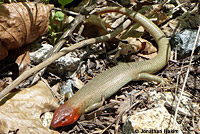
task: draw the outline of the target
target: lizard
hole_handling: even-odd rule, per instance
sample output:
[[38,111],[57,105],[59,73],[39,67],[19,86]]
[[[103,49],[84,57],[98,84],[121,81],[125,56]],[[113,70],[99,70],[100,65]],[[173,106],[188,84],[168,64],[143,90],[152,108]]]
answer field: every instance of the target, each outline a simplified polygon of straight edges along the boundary
[[65,103],[55,110],[51,124],[51,128],[55,128],[68,125],[75,123],[82,114],[86,113],[95,109],[99,107],[103,104],[102,101],[102,95],[105,99],[116,93],[123,86],[131,81],[135,81],[144,80],[154,81],[158,82],[162,84],[166,82],[160,77],[153,74],[159,71],[166,66],[168,62],[170,57],[171,49],[169,42],[164,33],[151,21],[147,18],[141,14],[132,10],[126,8],[120,7],[107,7],[95,13],[98,14],[113,12],[124,14],[144,27],[146,31],[147,31],[152,35],[158,46],[158,54],[152,59],[138,62],[134,62],[122,63],[111,68],[107,70],[95,77],[79,90],[75,94],[74,96],[68,99]]

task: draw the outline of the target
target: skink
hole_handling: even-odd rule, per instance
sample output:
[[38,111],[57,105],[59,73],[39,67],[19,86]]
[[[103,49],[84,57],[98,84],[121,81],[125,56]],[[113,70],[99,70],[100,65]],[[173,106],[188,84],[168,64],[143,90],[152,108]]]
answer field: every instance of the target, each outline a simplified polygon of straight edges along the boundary
[[113,7],[108,7],[98,12],[98,14],[106,13],[111,12],[115,12],[123,14],[129,17],[144,27],[154,38],[158,45],[158,52],[157,56],[150,60],[137,62],[122,63],[100,74],[87,83],[85,86],[75,93],[75,95],[58,108],[55,112],[50,126],[54,128],[72,124],[77,121],[78,118],[83,114],[96,108],[95,105],[101,102],[103,95],[106,99],[115,93],[122,87],[126,84],[131,81],[145,80],[156,81],[160,83],[164,82],[164,80],[158,76],[152,75],[162,69],[168,62],[170,56],[171,48],[168,40],[162,31],[152,22],[144,16],[134,11],[125,8]]

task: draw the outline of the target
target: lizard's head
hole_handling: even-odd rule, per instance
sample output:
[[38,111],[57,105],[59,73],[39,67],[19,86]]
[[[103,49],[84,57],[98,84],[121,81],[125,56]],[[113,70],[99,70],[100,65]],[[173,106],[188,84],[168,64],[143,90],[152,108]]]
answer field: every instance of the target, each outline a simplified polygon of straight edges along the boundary
[[65,104],[61,105],[59,108],[58,107],[54,113],[53,118],[51,123],[51,127],[54,128],[55,128],[68,125],[72,124],[77,121],[77,120],[80,116],[80,113],[79,115],[78,110],[71,107]]

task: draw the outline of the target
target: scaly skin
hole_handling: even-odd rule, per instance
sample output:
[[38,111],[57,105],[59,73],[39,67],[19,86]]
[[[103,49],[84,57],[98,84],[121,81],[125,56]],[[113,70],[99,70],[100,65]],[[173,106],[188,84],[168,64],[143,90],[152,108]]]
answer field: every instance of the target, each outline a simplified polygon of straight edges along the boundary
[[[158,45],[158,52],[157,56],[150,60],[138,62],[133,62],[120,64],[104,72],[91,80],[72,97],[55,111],[53,119],[51,125],[54,128],[71,124],[75,122],[86,110],[91,105],[101,101],[102,97],[108,98],[115,93],[122,87],[126,84],[131,81],[146,80],[153,80],[159,82],[164,82],[160,77],[152,75],[152,74],[157,72],[163,68],[168,62],[170,55],[171,49],[168,40],[162,31],[153,23],[148,19],[139,13],[133,11],[125,8],[112,7],[108,7],[96,13],[99,14],[110,12],[115,12],[123,14],[129,17],[144,27],[154,38]],[[94,109],[89,109],[92,110]]]

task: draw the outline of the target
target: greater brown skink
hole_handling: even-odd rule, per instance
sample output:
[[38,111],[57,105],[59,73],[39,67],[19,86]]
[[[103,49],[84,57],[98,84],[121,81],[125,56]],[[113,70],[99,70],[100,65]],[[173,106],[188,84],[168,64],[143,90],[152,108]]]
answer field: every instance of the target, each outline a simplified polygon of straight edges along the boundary
[[58,108],[55,112],[50,126],[54,128],[71,124],[77,121],[78,118],[83,114],[87,112],[95,109],[101,101],[103,95],[106,99],[115,93],[122,87],[126,84],[131,81],[145,80],[156,81],[160,83],[164,82],[162,78],[158,77],[159,76],[151,75],[162,69],[168,62],[170,56],[171,48],[168,40],[163,32],[151,21],[141,14],[131,10],[125,8],[113,7],[108,7],[96,13],[99,14],[110,12],[115,12],[123,14],[129,17],[144,27],[154,38],[158,45],[158,52],[157,56],[150,60],[137,62],[122,63],[106,71],[89,81],[85,86],[75,93],[75,95]]

